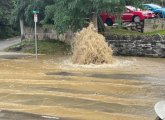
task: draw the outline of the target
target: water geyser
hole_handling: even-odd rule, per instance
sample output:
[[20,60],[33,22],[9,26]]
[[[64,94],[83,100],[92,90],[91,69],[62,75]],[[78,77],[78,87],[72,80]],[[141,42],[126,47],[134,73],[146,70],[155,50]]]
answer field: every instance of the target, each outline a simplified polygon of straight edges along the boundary
[[75,64],[111,64],[113,60],[112,59],[112,50],[110,46],[108,46],[108,43],[106,43],[105,37],[97,32],[93,24],[91,22],[90,24],[87,28],[83,28],[80,32],[77,32],[73,41],[72,48],[73,55],[72,58],[72,62]]

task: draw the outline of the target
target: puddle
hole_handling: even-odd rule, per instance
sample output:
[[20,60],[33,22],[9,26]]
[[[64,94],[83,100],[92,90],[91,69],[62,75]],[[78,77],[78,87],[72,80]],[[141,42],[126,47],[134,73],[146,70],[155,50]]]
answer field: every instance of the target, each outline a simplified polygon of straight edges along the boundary
[[0,120],[70,120],[68,119],[61,118],[54,116],[50,116],[42,115],[44,116],[35,114],[20,112],[15,112],[11,111],[1,110],[0,113]]
[[48,72],[50,73],[46,73],[46,75],[54,75],[67,76],[79,76],[79,75],[75,73],[65,72],[56,72],[58,73],[54,72]]
[[133,80],[142,80],[140,81],[145,80],[152,80],[159,79],[152,76],[148,76],[147,74],[93,74],[85,73],[87,74],[83,73],[79,73],[63,72],[48,72],[50,73],[46,73],[46,75],[53,75],[64,76],[68,77],[66,76],[70,76],[85,77],[91,77],[95,78],[110,79],[114,79],[112,80],[118,79]]
[[0,59],[17,59],[26,58],[34,56],[29,54],[14,53],[0,52]]

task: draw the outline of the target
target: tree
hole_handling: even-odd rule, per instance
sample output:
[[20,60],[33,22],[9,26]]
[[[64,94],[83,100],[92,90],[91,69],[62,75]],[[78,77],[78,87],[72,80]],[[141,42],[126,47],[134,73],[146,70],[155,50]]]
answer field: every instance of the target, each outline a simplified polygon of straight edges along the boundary
[[145,3],[153,3],[158,4],[162,6],[165,2],[165,0],[144,0]]
[[13,6],[13,1],[11,0],[0,0],[0,38],[5,37],[8,33],[9,35],[9,31],[11,31],[10,26],[11,28],[10,22],[10,18],[11,18],[10,14],[12,10]]
[[35,10],[39,11],[39,21],[40,21],[44,18],[44,14],[45,6],[47,6],[47,5],[52,3],[53,0],[15,0],[15,6],[14,11],[13,13],[15,22],[18,22],[20,18],[21,19],[23,19],[24,20],[26,25],[33,26],[33,12],[31,11]]
[[88,17],[90,19],[91,13],[95,12],[94,13],[98,14],[102,11],[105,10],[110,12],[114,12],[114,10],[120,12],[121,12],[124,6],[129,3],[129,4],[136,5],[142,3],[143,0],[55,0],[53,5],[50,5],[46,7],[45,14],[45,20],[44,18],[45,23],[53,22],[55,29],[60,32],[64,32],[68,30],[69,29],[71,29],[75,31],[82,28],[86,22]]
[[32,26],[31,27],[34,25],[33,18],[33,12],[31,12],[35,10],[39,11],[39,22],[44,19],[44,13],[45,7],[53,2],[53,0],[15,0],[15,5],[13,13],[14,19],[13,17],[13,22],[16,23],[20,22],[20,27],[22,40],[24,36],[24,24],[28,26]]
[[9,15],[11,11],[12,7],[12,4],[11,0],[5,1],[7,0],[1,0],[0,3],[0,24],[1,26],[6,25],[8,24],[9,20]]
[[130,5],[137,6],[141,5],[144,1],[145,0],[15,0],[16,2],[14,11],[15,19],[17,22],[21,19],[24,20],[25,24],[31,26],[33,26],[33,15],[32,10],[38,10],[40,11],[39,16],[39,22],[43,24],[49,24],[53,25],[55,29],[59,32],[65,32],[69,29],[76,31],[82,28],[89,20],[90,17],[91,19],[94,12],[97,16],[101,11],[108,11],[112,13],[114,12],[118,12],[120,13],[125,5]]

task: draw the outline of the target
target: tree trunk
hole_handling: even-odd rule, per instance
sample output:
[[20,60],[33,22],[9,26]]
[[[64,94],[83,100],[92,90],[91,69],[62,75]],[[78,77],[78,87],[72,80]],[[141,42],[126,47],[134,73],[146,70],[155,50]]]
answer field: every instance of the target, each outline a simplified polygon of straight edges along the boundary
[[25,37],[24,30],[24,23],[23,19],[20,19],[20,25],[21,35],[21,39],[22,41]]
[[91,20],[94,25],[94,26],[96,29],[97,32],[98,30],[98,26],[97,15],[94,11],[92,14],[92,19]]
[[101,17],[99,16],[97,17],[98,25],[98,32],[105,32],[105,28],[106,29]]

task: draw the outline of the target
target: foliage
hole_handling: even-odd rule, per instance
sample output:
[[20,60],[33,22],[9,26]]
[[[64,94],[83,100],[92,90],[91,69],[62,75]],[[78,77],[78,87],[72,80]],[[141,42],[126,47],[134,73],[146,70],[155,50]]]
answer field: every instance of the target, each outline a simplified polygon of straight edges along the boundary
[[1,39],[5,38],[10,37],[16,34],[18,32],[15,32],[13,28],[15,27],[12,25],[11,26],[10,20],[12,16],[11,17],[11,12],[13,9],[14,4],[14,0],[0,0],[0,39]]
[[124,9],[122,8],[126,5],[140,6],[142,3],[151,2],[152,2],[160,4],[164,1],[163,0],[159,0],[155,1],[156,0],[0,0],[0,36],[2,36],[2,31],[4,34],[4,30],[9,31],[8,28],[14,27],[19,25],[19,20],[22,19],[24,20],[26,25],[31,26],[33,26],[34,22],[33,21],[33,15],[32,11],[34,10],[38,10],[39,12],[39,23],[44,25],[47,24],[54,26],[55,29],[59,32],[65,32],[69,29],[71,29],[74,31],[76,31],[84,27],[91,17],[93,12],[98,14],[102,11],[107,11],[113,13],[115,12],[119,13]]
[[55,0],[53,5],[46,6],[44,23],[50,23],[51,21],[51,25],[53,23],[56,30],[60,32],[64,32],[68,30],[68,29],[72,29],[73,31],[77,31],[77,30],[82,28],[86,23],[87,19],[91,17],[92,13],[94,12],[98,14],[102,11],[116,12],[120,12],[122,11],[124,6],[128,4],[134,5],[141,4],[143,0]]
[[145,3],[153,3],[161,5],[164,3],[162,2],[165,2],[164,0],[144,0]]
[[1,0],[0,3],[0,26],[8,25],[9,24],[9,20],[10,14],[12,7],[12,1],[10,0],[5,1],[7,0]]
[[34,22],[33,21],[33,12],[34,10],[39,11],[38,18],[40,22],[44,17],[44,13],[45,7],[53,2],[53,0],[15,0],[15,5],[13,13],[13,17],[14,15],[13,20],[14,22],[18,22],[21,18],[22,19],[26,22],[24,23],[30,26],[33,26]]

